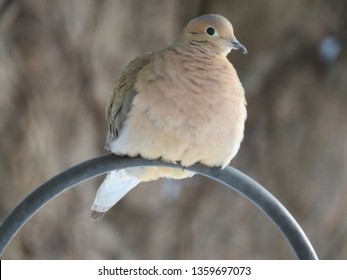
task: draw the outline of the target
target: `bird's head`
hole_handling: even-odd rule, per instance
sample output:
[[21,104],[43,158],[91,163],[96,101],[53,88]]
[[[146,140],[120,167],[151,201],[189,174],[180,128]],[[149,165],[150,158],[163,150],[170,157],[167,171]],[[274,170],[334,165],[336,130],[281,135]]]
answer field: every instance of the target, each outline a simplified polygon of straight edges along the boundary
[[231,23],[224,17],[220,15],[212,14],[208,14],[196,18],[190,21],[186,26],[183,31],[181,35],[184,39],[184,41],[193,43],[202,44],[207,44],[213,47],[219,53],[226,55],[233,49],[240,49],[244,54],[248,53],[246,47],[241,44],[235,37],[233,27]]

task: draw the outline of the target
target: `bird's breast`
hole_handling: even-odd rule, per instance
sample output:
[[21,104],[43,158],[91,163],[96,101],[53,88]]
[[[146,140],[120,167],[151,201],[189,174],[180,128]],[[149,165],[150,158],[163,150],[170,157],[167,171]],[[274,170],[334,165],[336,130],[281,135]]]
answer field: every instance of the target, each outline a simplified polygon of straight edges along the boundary
[[140,76],[136,85],[140,94],[136,98],[136,105],[142,106],[142,112],[158,127],[174,134],[182,134],[201,139],[201,134],[216,135],[228,130],[232,124],[233,120],[244,119],[245,107],[244,91],[239,79],[235,70],[225,57],[210,59],[192,57],[192,54],[180,55],[174,53],[173,55],[159,58],[144,71]]

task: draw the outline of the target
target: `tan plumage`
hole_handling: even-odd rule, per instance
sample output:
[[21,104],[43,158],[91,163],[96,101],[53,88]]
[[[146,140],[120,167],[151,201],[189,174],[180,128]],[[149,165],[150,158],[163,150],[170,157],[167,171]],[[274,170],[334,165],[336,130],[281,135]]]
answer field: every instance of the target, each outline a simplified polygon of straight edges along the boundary
[[[170,46],[160,51],[141,55],[133,60],[125,69],[117,83],[106,109],[106,117],[109,127],[106,143],[106,147],[116,154],[131,156],[140,156],[150,159],[161,158],[166,161],[179,162],[185,167],[198,162],[210,166],[218,166],[225,167],[236,154],[242,141],[246,114],[244,91],[234,68],[225,56],[234,48],[247,52],[245,47],[236,40],[232,26],[228,20],[218,15],[205,15],[192,20]],[[109,176],[100,188],[92,209],[94,218],[99,218],[100,214],[106,211],[128,191],[141,181],[155,180],[161,177],[176,178],[185,178],[193,175],[190,171],[158,167],[146,167],[144,168],[132,168]],[[122,181],[126,192],[112,194]]]

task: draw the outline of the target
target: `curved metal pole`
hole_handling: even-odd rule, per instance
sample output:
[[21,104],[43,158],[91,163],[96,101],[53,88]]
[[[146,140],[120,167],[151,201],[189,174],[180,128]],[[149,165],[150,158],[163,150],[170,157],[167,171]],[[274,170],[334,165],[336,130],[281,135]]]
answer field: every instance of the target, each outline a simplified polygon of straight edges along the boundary
[[[111,171],[117,169],[121,169],[140,166],[165,166],[178,168],[182,168],[181,166],[164,162],[160,160],[146,160],[139,157],[133,158],[125,157],[121,157],[111,154],[89,160],[76,165],[57,175],[40,186],[24,199],[5,219],[0,226],[0,253],[1,255],[12,239],[24,224],[42,207],[48,202],[66,190],[86,180]],[[318,259],[316,254],[310,242],[303,231],[295,220],[285,207],[270,193],[258,183],[239,171],[229,166],[224,169],[216,168],[211,168],[198,164],[185,168],[196,173],[213,179],[224,184],[240,193],[267,214],[270,219],[276,224],[282,233],[287,239],[299,259]]]

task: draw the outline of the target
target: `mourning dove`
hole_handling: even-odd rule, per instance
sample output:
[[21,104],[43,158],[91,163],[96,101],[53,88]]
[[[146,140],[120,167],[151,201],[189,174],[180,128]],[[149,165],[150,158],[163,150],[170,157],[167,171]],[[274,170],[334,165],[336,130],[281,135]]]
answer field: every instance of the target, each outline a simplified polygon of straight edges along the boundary
[[[243,53],[247,53],[246,48],[235,38],[232,25],[227,19],[220,15],[208,14],[191,20],[171,45],[159,51],[142,54],[129,63],[121,75],[106,108],[106,117],[109,127],[105,147],[115,154],[133,157],[140,156],[146,159],[161,159],[168,162],[179,163],[184,167],[199,163],[212,167],[226,167],[239,149],[243,136],[246,117],[246,104],[243,87],[232,64],[225,57],[233,49],[240,49]],[[109,173],[99,188],[92,208],[91,219],[97,220],[129,191],[141,182],[155,180],[162,177],[178,179],[190,177],[195,174],[187,170],[163,167],[134,167]]]

